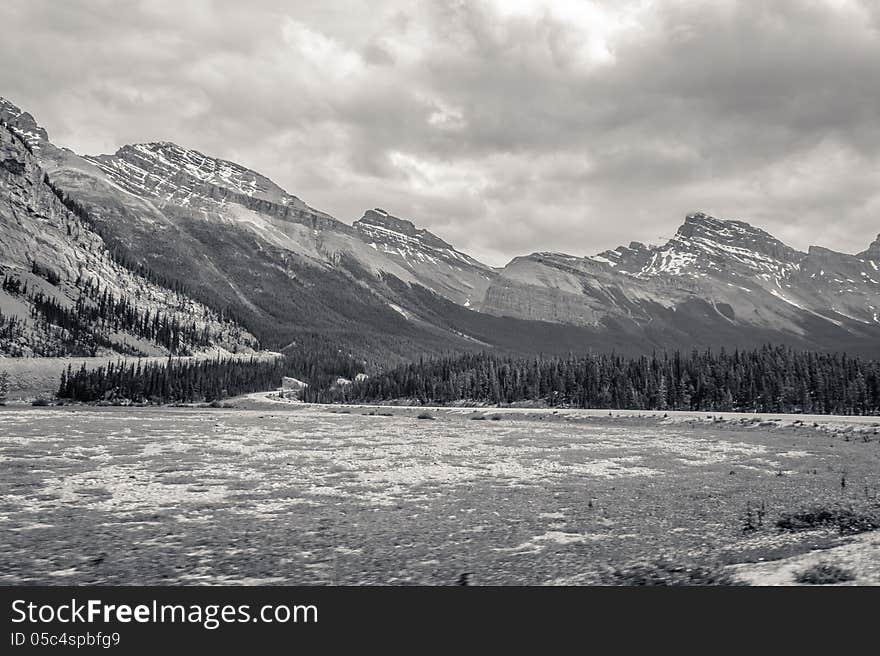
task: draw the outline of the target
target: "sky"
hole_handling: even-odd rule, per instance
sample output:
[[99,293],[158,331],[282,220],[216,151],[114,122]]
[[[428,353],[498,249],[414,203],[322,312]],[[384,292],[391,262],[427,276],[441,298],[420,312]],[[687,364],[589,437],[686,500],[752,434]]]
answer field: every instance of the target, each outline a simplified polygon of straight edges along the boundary
[[799,249],[817,244],[846,252],[862,252],[880,231],[880,4],[875,0],[292,0],[4,0],[0,5],[0,94],[33,114],[55,143],[85,154],[109,153],[128,143],[167,140],[253,168],[313,206],[350,223],[375,206],[429,229],[462,250],[498,267],[517,256],[541,250],[589,255],[634,240],[659,244],[674,234],[686,214],[700,209],[719,217],[749,221]]

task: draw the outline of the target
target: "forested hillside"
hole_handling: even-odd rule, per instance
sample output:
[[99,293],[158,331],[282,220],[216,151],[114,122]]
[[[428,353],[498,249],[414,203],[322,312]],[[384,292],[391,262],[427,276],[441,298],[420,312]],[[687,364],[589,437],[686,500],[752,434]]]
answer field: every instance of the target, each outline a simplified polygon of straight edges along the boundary
[[258,341],[231,318],[222,306],[218,311],[200,302],[183,284],[159,274],[127,257],[109,235],[104,235],[89,213],[54,185],[40,165],[29,142],[4,123],[0,128],[0,315],[0,356],[23,357],[93,356],[116,353],[126,355],[185,355],[217,349],[228,352],[247,352],[259,347]]

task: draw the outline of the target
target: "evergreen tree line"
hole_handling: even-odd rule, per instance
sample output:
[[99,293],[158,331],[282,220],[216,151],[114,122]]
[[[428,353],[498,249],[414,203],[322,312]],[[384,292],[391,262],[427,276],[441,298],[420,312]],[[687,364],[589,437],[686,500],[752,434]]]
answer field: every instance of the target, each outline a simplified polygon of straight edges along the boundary
[[3,314],[2,310],[0,310],[0,351],[3,351],[3,345],[15,341],[17,342],[23,335],[23,325],[20,319],[14,316],[8,316]]
[[[54,299],[47,298],[42,292],[33,293],[28,290],[27,283],[14,276],[4,276],[0,288],[8,294],[25,298],[31,306],[31,325],[15,316],[0,314],[0,352],[14,357],[26,356],[55,357],[70,355],[95,356],[99,348],[114,346],[106,336],[95,333],[67,316],[69,311],[58,305]],[[129,349],[133,354],[138,352]]]
[[367,402],[408,399],[424,404],[448,404],[462,401],[495,404],[540,401],[552,406],[618,409],[769,412],[864,415],[880,414],[880,363],[840,354],[798,352],[786,347],[767,346],[754,351],[671,353],[655,354],[650,357],[628,358],[613,354],[598,354],[564,358],[520,359],[484,353],[437,358],[404,365],[341,389],[330,387],[312,392],[313,400]]
[[[141,310],[127,297],[86,285],[71,308],[41,291],[29,292],[26,284],[14,277],[4,276],[1,288],[8,293],[25,297],[32,306],[32,316],[34,320],[60,329],[54,337],[60,340],[66,354],[95,355],[98,347],[119,348],[108,336],[113,332],[125,332],[163,346],[173,354],[189,354],[191,349],[208,348],[213,344],[213,336],[207,325],[199,328],[195,322],[184,323],[159,311]],[[9,316],[0,323],[0,337],[11,339],[22,334],[20,322]]]
[[59,398],[85,402],[108,400],[129,400],[136,403],[209,402],[247,393],[277,389],[285,376],[295,377],[316,388],[327,389],[339,375],[354,377],[363,369],[351,358],[338,353],[299,352],[269,361],[252,358],[248,360],[223,358],[200,360],[168,358],[165,362],[110,362],[105,366],[90,370],[85,367],[75,371],[70,367],[63,373],[57,394]]
[[75,372],[70,369],[63,374],[57,395],[60,398],[87,402],[125,399],[135,402],[151,402],[155,403],[213,401],[227,397],[272,388],[281,381],[275,363],[225,360],[176,360],[169,358],[167,362],[108,363],[106,367],[90,370],[84,367]]
[[81,295],[72,308],[62,305],[53,297],[47,297],[39,291],[32,299],[35,317],[40,316],[50,323],[69,331],[73,336],[84,336],[96,331],[99,341],[107,341],[106,346],[112,345],[102,336],[109,333],[122,331],[153,342],[165,347],[173,354],[188,354],[191,348],[207,348],[212,344],[210,331],[207,326],[199,329],[195,322],[183,324],[175,318],[170,319],[162,312],[141,311],[124,296],[117,298],[111,293],[105,292],[97,303],[87,303]]

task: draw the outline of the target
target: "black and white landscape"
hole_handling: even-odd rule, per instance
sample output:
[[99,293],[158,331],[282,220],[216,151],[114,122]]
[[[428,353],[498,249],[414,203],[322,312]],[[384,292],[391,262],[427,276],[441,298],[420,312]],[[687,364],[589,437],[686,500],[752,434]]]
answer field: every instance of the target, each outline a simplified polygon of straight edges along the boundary
[[[130,15],[93,3],[11,2],[1,7],[0,218],[0,584],[879,584],[880,550],[880,125],[875,63],[880,60],[880,15],[869,2],[537,2],[411,3],[210,3],[177,11],[159,1],[129,3]],[[84,52],[84,34],[113,58]]]

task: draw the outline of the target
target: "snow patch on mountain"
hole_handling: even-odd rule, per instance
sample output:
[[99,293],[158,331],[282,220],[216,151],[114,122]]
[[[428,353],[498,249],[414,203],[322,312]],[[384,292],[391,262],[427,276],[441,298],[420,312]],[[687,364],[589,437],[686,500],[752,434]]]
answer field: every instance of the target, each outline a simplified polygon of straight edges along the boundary
[[417,228],[412,222],[390,215],[387,211],[377,208],[366,212],[362,218],[355,222],[353,227],[360,232],[372,247],[394,256],[398,256],[407,261],[414,260],[438,264],[442,262],[454,267],[466,266],[482,269],[488,268],[469,256],[456,250],[449,244],[427,230]]
[[757,275],[786,276],[798,269],[800,260],[806,255],[787,246],[767,233],[744,222],[718,219],[702,212],[697,212],[689,216],[673,238],[655,252],[639,274],[646,277],[666,274],[679,276],[710,271],[718,271],[719,267],[733,269],[733,273]]
[[44,143],[48,140],[48,134],[45,129],[38,125],[36,121],[32,115],[22,110],[11,102],[4,98],[0,97],[0,122],[7,124],[15,133],[24,139],[33,150],[39,150]]
[[298,199],[288,194],[269,179],[235,163],[208,156],[196,150],[185,148],[170,142],[151,142],[122,147],[113,155],[85,156],[86,160],[96,166],[119,186],[136,195],[154,197],[166,202],[186,207],[208,208],[224,204],[229,200],[217,192],[215,188],[224,189],[243,196],[270,201],[285,206],[306,206]]

